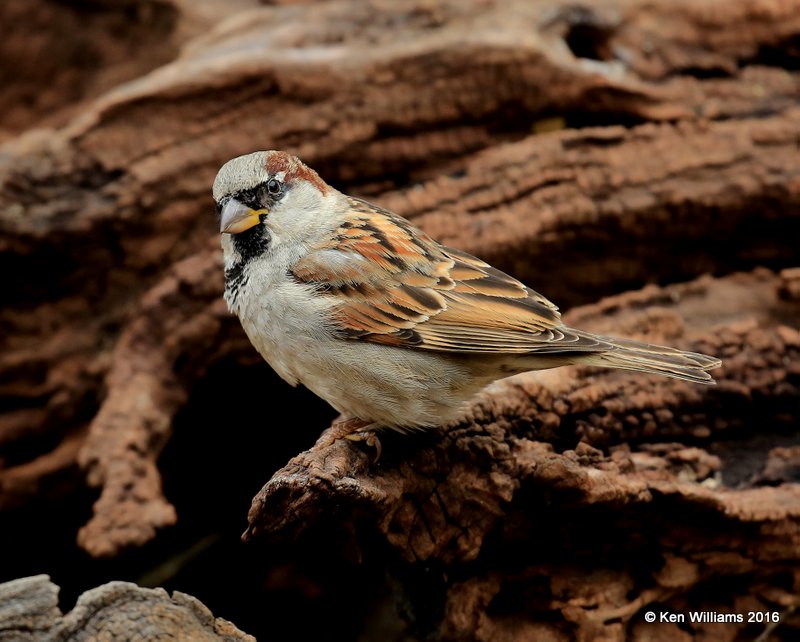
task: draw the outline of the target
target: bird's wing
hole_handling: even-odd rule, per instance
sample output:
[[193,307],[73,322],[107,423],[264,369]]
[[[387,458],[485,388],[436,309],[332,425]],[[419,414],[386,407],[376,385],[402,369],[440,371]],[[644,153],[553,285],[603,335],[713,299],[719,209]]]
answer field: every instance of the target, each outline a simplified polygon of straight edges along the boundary
[[323,296],[335,297],[337,304],[333,321],[345,337],[377,343],[437,351],[479,353],[546,353],[602,350],[603,343],[562,326],[557,306],[517,280],[466,253],[443,246],[399,216],[358,199],[350,199],[350,209],[331,239],[312,248],[310,252],[293,266],[291,272],[298,281],[314,285]]

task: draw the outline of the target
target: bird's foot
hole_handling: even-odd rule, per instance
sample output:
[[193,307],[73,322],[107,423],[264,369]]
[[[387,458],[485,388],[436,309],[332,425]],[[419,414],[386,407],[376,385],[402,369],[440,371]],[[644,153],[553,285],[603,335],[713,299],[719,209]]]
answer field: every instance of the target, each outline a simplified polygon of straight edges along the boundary
[[375,425],[374,423],[356,418],[349,418],[336,421],[320,437],[317,443],[318,446],[326,447],[341,439],[345,439],[355,442],[364,442],[369,448],[373,448],[376,454],[373,463],[377,462],[381,453],[381,444],[379,439],[373,429]]
[[360,430],[347,435],[344,438],[354,442],[364,442],[367,447],[374,449],[375,455],[372,464],[377,463],[380,458],[382,450],[381,443],[375,431],[368,430]]

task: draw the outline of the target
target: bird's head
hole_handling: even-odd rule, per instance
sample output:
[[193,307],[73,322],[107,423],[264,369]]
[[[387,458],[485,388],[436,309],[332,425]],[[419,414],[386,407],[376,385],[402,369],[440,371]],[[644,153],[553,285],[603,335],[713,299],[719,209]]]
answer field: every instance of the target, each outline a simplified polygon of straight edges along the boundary
[[333,190],[312,170],[295,157],[285,152],[272,150],[256,152],[235,158],[224,164],[217,174],[213,187],[213,195],[220,218],[220,232],[223,236],[223,247],[229,246],[238,251],[248,248],[265,248],[276,242],[301,242],[325,225],[325,214],[328,198]]

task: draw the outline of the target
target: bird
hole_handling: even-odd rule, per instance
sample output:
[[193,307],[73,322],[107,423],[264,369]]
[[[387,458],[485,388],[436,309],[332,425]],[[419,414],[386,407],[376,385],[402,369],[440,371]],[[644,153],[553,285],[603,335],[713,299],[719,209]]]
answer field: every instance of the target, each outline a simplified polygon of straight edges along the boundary
[[441,244],[398,214],[336,190],[299,159],[282,150],[259,151],[231,159],[220,168],[211,189],[218,213],[225,275],[224,298],[257,351],[287,383],[304,385],[340,413],[330,440],[345,438],[381,446],[376,434],[383,430],[411,431],[443,426],[462,415],[475,395],[492,382],[518,373],[574,364],[608,367],[662,375],[700,384],[715,383],[708,371],[722,365],[716,357],[628,339],[600,335],[565,326],[556,305],[518,280],[473,255]]

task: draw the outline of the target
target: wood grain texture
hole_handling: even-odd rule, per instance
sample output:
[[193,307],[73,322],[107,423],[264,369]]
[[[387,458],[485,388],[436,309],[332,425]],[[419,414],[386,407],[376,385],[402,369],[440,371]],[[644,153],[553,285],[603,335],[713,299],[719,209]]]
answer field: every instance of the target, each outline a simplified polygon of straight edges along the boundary
[[[723,356],[717,387],[700,387],[678,381],[582,367],[524,374],[493,384],[478,397],[466,419],[431,436],[384,439],[382,459],[373,465],[371,453],[340,440],[332,445],[324,437],[277,472],[254,499],[245,538],[276,536],[294,538],[310,529],[336,529],[348,523],[357,542],[380,542],[388,547],[389,567],[397,570],[415,622],[437,639],[647,639],[652,632],[642,618],[647,604],[676,613],[716,609],[718,604],[734,605],[734,612],[761,609],[784,611],[797,602],[792,589],[779,588],[785,577],[797,581],[800,546],[800,487],[796,482],[797,458],[795,418],[791,408],[800,389],[800,331],[781,322],[800,312],[800,301],[780,299],[781,277],[764,271],[622,294],[570,312],[567,319],[599,333],[608,329]],[[744,623],[726,627],[732,638],[754,631]],[[719,625],[693,626],[693,635],[713,635]],[[799,624],[786,613],[783,635]],[[679,627],[665,627],[663,635],[679,635]],[[757,416],[759,433],[747,430]]]

